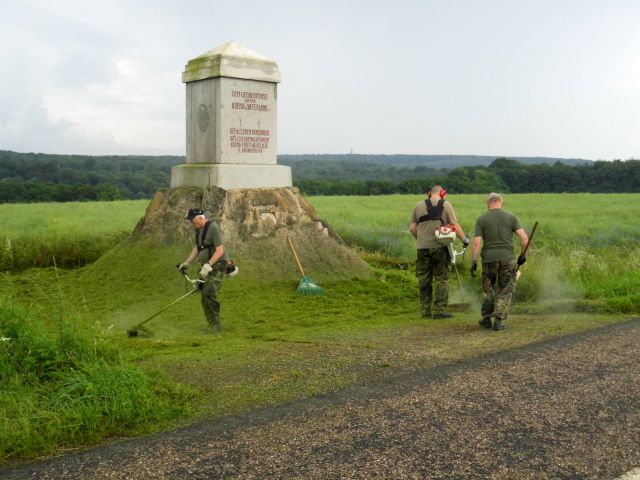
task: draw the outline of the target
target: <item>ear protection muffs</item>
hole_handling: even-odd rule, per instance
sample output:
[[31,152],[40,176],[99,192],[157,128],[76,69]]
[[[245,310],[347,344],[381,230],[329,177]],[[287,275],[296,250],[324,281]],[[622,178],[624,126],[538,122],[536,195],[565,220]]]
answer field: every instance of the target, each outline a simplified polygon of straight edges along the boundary
[[[446,190],[442,187],[439,193],[439,197],[442,199],[444,199],[446,194]],[[432,194],[430,190],[428,193],[428,198],[431,198]]]

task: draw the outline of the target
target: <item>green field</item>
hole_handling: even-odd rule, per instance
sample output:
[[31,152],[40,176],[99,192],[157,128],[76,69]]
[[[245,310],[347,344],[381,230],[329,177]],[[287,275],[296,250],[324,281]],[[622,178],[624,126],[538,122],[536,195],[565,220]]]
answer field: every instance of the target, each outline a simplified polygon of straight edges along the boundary
[[[0,380],[9,387],[0,391],[0,416],[11,420],[0,424],[0,459],[27,458],[59,448],[85,444],[112,435],[133,435],[168,426],[201,415],[226,415],[261,406],[274,405],[323,393],[355,383],[379,380],[398,374],[621,321],[637,313],[640,306],[640,248],[636,243],[639,235],[640,195],[508,195],[504,207],[515,212],[528,230],[535,220],[541,222],[516,295],[508,330],[496,334],[477,327],[478,310],[459,313],[453,320],[427,321],[420,319],[412,260],[414,245],[405,227],[418,196],[353,197],[317,197],[309,199],[345,240],[358,248],[376,272],[376,278],[321,282],[328,292],[326,297],[296,297],[294,281],[263,279],[243,265],[239,277],[226,281],[221,292],[225,330],[219,335],[208,335],[198,299],[192,298],[152,322],[153,337],[130,340],[124,334],[126,329],[182,294],[186,288],[173,266],[187,254],[181,246],[148,249],[141,245],[118,245],[143,214],[147,201],[64,204],[0,205],[0,239],[3,243],[0,308],[0,337],[15,339],[0,342]],[[469,232],[484,207],[481,195],[451,196],[462,227]],[[451,301],[479,302],[479,284],[467,275],[468,258],[461,268],[464,295],[452,276]]]

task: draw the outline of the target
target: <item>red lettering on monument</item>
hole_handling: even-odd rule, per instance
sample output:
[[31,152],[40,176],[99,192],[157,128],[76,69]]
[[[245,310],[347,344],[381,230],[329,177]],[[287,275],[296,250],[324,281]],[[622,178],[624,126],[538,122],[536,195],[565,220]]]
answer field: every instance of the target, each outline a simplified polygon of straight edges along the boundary
[[229,134],[230,146],[237,149],[237,153],[263,153],[263,151],[269,147],[270,134],[270,130],[259,129],[237,128],[229,128]]
[[268,94],[255,92],[232,90],[231,95],[234,98],[242,98],[243,102],[232,102],[231,107],[236,110],[265,111],[263,112],[269,111],[269,105],[262,103],[257,103],[259,99],[265,101],[269,99]]

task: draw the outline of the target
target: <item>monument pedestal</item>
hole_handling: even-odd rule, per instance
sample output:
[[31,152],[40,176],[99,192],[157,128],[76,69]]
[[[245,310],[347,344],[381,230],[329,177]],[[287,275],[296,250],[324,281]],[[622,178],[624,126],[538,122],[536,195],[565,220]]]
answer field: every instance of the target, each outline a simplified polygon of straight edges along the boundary
[[280,165],[242,164],[185,164],[172,167],[171,188],[188,187],[197,187],[205,189],[212,187],[218,187],[226,190],[230,189],[251,188],[276,188],[292,186],[292,179],[290,167]]
[[[351,279],[355,277],[373,277],[373,271],[354,251],[350,249],[325,221],[318,217],[314,208],[295,187],[275,188],[247,188],[226,190],[215,187],[204,188],[186,187],[159,190],[149,204],[145,214],[136,227],[129,241],[145,241],[147,248],[158,248],[163,245],[182,244],[185,256],[193,247],[193,226],[183,218],[188,209],[198,207],[203,209],[208,219],[216,221],[221,229],[225,249],[239,266],[245,288],[251,288],[258,284],[267,285],[277,279],[288,279],[293,287],[300,278],[288,241],[292,241],[305,268],[313,273],[313,279]],[[163,257],[164,266],[170,262]]]

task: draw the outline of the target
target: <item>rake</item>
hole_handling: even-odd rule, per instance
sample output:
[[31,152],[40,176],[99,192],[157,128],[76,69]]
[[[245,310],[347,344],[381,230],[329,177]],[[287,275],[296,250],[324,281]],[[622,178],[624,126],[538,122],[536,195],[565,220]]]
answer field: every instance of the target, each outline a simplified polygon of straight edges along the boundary
[[325,290],[319,286],[306,276],[292,241],[290,237],[287,237],[291,250],[293,254],[299,271],[302,276],[300,280],[296,289],[296,292],[301,295],[317,296],[325,294]]

